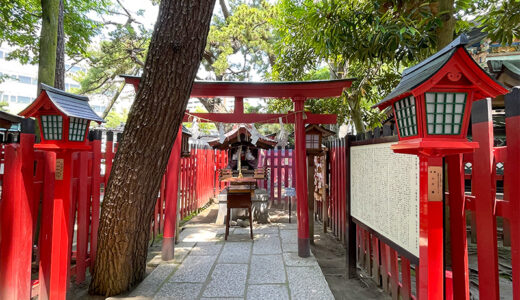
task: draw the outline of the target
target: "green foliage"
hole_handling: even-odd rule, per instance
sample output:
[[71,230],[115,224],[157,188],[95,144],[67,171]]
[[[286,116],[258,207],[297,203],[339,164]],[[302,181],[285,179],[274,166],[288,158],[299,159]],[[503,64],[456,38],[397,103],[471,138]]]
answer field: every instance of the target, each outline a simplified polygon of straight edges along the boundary
[[[296,80],[357,78],[352,87],[339,99],[318,99],[310,101],[306,107],[310,111],[320,113],[336,113],[340,124],[350,120],[359,132],[378,125],[384,116],[370,108],[396,86],[400,78],[397,74],[404,67],[420,60],[431,54],[435,44],[435,31],[441,23],[433,13],[428,3],[416,1],[368,1],[360,0],[352,1],[342,0],[318,1],[306,0],[298,1],[282,0],[277,7],[277,19],[272,20],[279,38],[275,47],[277,58],[271,77],[277,80]],[[284,110],[289,109],[287,101],[277,101],[269,106],[271,110]]]
[[[219,15],[215,16],[212,22],[202,63],[205,69],[219,80],[244,80],[249,79],[253,70],[262,75],[268,70],[274,61],[274,55],[272,47],[273,41],[272,27],[268,20],[274,17],[274,6],[265,1],[256,1],[256,3],[243,3],[247,1],[231,1],[231,8],[229,16]],[[234,56],[241,59],[230,59]]]
[[118,112],[113,110],[109,112],[106,118],[105,117],[106,124],[105,122],[105,127],[111,129],[119,127],[122,123],[126,123],[128,116],[128,110],[124,109],[122,113],[118,113]]
[[520,0],[505,0],[503,1],[489,1],[490,5],[487,13],[481,15],[476,19],[482,24],[484,31],[488,32],[490,40],[506,45],[513,43],[516,40],[520,38]]
[[109,40],[105,40],[100,43],[98,48],[92,47],[87,56],[90,67],[86,74],[80,74],[76,79],[80,82],[81,86],[80,93],[99,93],[108,96],[112,96],[117,89],[117,83],[122,81],[118,76],[122,74],[128,74],[133,75],[137,74],[143,69],[147,51],[151,36],[151,31],[147,30],[144,26],[140,25],[135,28],[130,24],[121,25],[117,24],[115,30],[109,33]]
[[9,103],[6,101],[1,101],[0,104],[0,111],[7,112],[9,112]]
[[[199,122],[198,124],[198,128],[199,132],[200,132],[207,135],[211,133],[211,131],[216,131],[217,129],[216,125],[213,123],[203,122]],[[204,108],[197,106],[194,111],[196,113],[207,113],[208,111]],[[191,122],[187,122],[189,123],[184,123],[185,128],[191,128],[193,127],[193,123]]]
[[[37,63],[39,55],[39,41],[40,35],[42,10],[40,1],[36,0],[14,0],[6,1],[4,0],[0,6],[0,42],[7,42],[9,45],[16,46],[16,49],[9,54],[8,59],[17,59],[24,63]],[[75,0],[64,0],[64,30],[66,37],[66,53],[69,57],[74,58],[81,57],[85,55],[87,48],[94,36],[99,33],[102,26],[100,22],[94,20],[92,16],[105,13],[110,4],[110,0],[91,1]]]

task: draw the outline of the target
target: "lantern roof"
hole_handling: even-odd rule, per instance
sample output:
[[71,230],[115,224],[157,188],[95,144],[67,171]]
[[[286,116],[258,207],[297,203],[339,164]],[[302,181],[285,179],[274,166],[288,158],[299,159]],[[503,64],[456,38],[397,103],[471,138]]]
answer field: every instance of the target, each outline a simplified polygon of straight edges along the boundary
[[328,129],[320,125],[316,124],[309,124],[305,126],[305,131],[308,132],[313,131],[311,130],[316,130],[322,133],[322,137],[327,137],[331,136],[335,134],[335,132]]
[[57,89],[42,83],[41,86],[42,89],[40,94],[37,99],[21,112],[18,114],[27,117],[32,117],[44,103],[48,100],[62,113],[69,117],[73,117],[90,120],[98,122],[103,122],[105,121],[94,112],[88,103],[89,99],[88,97],[65,92],[65,91]]
[[[484,97],[493,97],[508,92],[500,83],[495,80],[476,63],[464,47],[470,43],[469,38],[463,33],[448,45],[433,55],[416,65],[404,70],[400,82],[396,88],[380,102],[374,106],[383,109],[392,104],[392,100],[396,100],[411,95],[415,95],[414,91],[418,90],[422,91],[424,86],[433,87],[441,78],[436,78],[436,80],[430,80],[438,73],[452,60],[456,60],[463,64],[478,76],[473,76],[465,77],[473,83],[472,87],[480,88],[483,92]],[[485,89],[480,86],[478,80],[486,83],[490,87]],[[459,52],[462,56],[456,55]]]

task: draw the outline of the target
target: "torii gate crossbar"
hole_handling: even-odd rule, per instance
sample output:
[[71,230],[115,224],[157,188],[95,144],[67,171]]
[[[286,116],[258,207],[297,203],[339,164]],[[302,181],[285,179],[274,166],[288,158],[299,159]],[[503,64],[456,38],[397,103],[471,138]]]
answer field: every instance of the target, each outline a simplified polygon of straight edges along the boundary
[[[297,203],[298,244],[298,256],[303,257],[310,257],[308,200],[307,191],[305,129],[305,124],[334,124],[338,121],[336,114],[315,114],[304,112],[304,102],[310,98],[327,98],[340,96],[345,88],[349,88],[352,84],[353,79],[345,79],[341,80],[296,82],[217,82],[195,81],[192,88],[191,97],[234,97],[235,101],[234,113],[194,113],[186,112],[182,122],[192,121],[193,116],[198,117],[201,122],[244,123],[277,123],[280,117],[286,123],[295,123],[295,176]],[[244,114],[243,98],[284,98],[293,100],[294,111],[286,114]],[[162,252],[163,261],[173,259],[174,251],[175,232],[177,209],[177,193],[168,193],[166,198],[165,219]],[[180,169],[180,154],[181,130],[179,130],[168,165],[169,168]],[[123,75],[126,83],[132,84],[137,92],[141,77]],[[174,191],[178,185],[178,176],[166,180]]]

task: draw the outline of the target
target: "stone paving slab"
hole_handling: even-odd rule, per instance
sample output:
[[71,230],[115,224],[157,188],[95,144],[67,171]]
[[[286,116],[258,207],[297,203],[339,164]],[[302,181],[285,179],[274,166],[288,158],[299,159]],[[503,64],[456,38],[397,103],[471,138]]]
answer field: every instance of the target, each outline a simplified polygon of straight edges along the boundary
[[311,299],[315,300],[320,299],[334,299],[334,298],[319,266],[314,266],[312,267],[286,267],[289,282],[289,286],[292,299]]
[[286,283],[286,277],[284,265],[283,260],[281,255],[253,255],[251,261],[251,268],[248,283],[253,284]]
[[297,231],[295,230],[280,230],[280,234],[282,241],[282,243],[289,243],[293,244],[298,243],[297,235]]
[[289,252],[298,252],[298,247],[297,243],[282,243],[282,249],[284,253]]
[[163,285],[153,299],[156,300],[164,300],[168,299],[177,300],[196,299],[202,287],[202,283],[177,283],[175,284],[167,284]]
[[193,256],[189,255],[183,262],[171,278],[169,282],[205,282],[217,257],[218,256]]
[[289,300],[289,296],[288,289],[286,285],[249,285],[247,291],[247,300]]
[[196,244],[196,246],[191,249],[190,256],[214,256],[218,255],[223,245],[222,243],[216,243],[212,242],[206,243],[200,242]]
[[253,245],[253,254],[278,254],[282,253],[281,249],[281,245],[279,235],[271,234],[266,234],[256,238]]
[[165,264],[157,266],[129,295],[131,297],[153,297],[159,288],[161,284],[178,266],[177,264]]
[[205,297],[244,297],[248,268],[248,264],[217,264],[211,276],[211,280],[205,289],[203,295]]
[[224,247],[218,261],[220,263],[249,263],[251,256],[252,242],[230,242],[224,244]]
[[224,228],[207,226],[196,227],[192,226],[182,231],[180,238],[181,242],[176,245],[174,261],[180,264],[173,264],[157,261],[158,267],[129,295],[143,299],[268,299],[334,299],[314,256],[303,258],[297,257],[297,237],[296,224],[268,224],[254,227],[254,242],[250,239],[248,234],[241,234],[240,231],[249,232],[246,229],[235,231],[226,242],[221,233]]
[[299,257],[297,253],[291,252],[287,253],[283,253],[283,258],[286,266],[302,266],[300,267],[307,266],[318,266],[318,262],[316,260],[313,256],[307,258],[303,258]]

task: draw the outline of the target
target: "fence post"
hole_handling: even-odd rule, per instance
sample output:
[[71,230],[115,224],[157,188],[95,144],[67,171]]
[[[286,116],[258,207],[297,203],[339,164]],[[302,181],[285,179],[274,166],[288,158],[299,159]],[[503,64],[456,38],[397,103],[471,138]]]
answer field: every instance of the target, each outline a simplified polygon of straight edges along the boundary
[[493,164],[493,124],[491,114],[491,99],[484,99],[479,101],[474,102],[472,109],[472,129],[473,141],[479,142],[479,148],[475,150],[473,157],[472,192],[475,197],[475,212],[477,223],[477,247],[478,259],[479,281],[486,284],[479,284],[479,294],[481,299],[499,299],[499,287],[496,219],[494,215],[495,193],[495,185],[492,181],[493,168],[497,168]]
[[520,175],[518,171],[520,167],[520,87],[514,87],[511,93],[505,96],[506,117],[507,155],[505,166],[505,185],[507,185],[507,193],[506,198],[509,202],[511,215],[510,217],[511,235],[511,253],[513,281],[513,299],[517,300],[520,299]]
[[[80,283],[85,280],[86,264],[88,241],[88,237],[90,213],[90,208],[88,204],[89,197],[88,184],[88,154],[85,150],[79,153],[79,179],[77,191],[77,226],[78,224],[77,233],[77,244],[76,267],[76,283]],[[74,215],[75,208],[72,209]]]
[[105,158],[105,179],[104,183],[105,191],[107,186],[108,182],[110,176],[113,163],[114,154],[113,149],[113,143],[114,133],[111,131],[107,131],[106,134]]
[[2,190],[2,197],[0,205],[0,299],[14,300],[19,299],[30,299],[31,291],[31,267],[33,223],[32,213],[35,203],[33,195],[34,143],[34,120],[26,119],[22,121],[22,129],[19,145],[9,145],[5,147],[5,171]]
[[97,252],[97,236],[99,224],[100,210],[100,187],[102,180],[100,172],[101,164],[101,139],[102,131],[90,131],[91,138],[93,155],[92,164],[92,181],[91,185],[92,193],[91,206],[92,208],[91,215],[90,260],[90,272],[92,273],[93,269],[95,265],[95,261]]
[[466,227],[466,218],[464,200],[465,202],[464,170],[463,155],[461,154],[447,156],[446,158],[448,169],[449,201],[449,214],[450,222],[452,269],[453,273],[453,299],[469,299],[469,284],[468,257]]
[[346,199],[346,217],[345,242],[347,249],[347,278],[351,279],[357,277],[356,257],[356,224],[353,222],[351,214],[351,204],[350,191],[351,187],[350,176],[350,144],[352,140],[353,136],[348,135],[345,140],[345,157],[346,183],[346,191],[345,195]]
[[165,210],[164,233],[162,245],[162,259],[166,261],[174,258],[175,232],[176,230],[178,194],[181,154],[182,132],[182,126],[181,126],[172,149],[168,163],[166,175],[166,190],[165,199],[166,205]]
[[40,253],[39,278],[40,283],[39,288],[39,299],[45,300],[49,299],[60,298],[64,299],[64,295],[65,291],[59,289],[59,278],[60,276],[58,264],[63,264],[59,250],[59,244],[60,234],[57,232],[61,229],[59,219],[55,217],[56,204],[54,194],[56,163],[56,153],[47,151],[43,151],[44,163],[42,209],[42,216],[39,246]]

